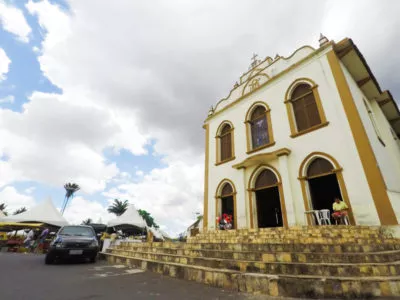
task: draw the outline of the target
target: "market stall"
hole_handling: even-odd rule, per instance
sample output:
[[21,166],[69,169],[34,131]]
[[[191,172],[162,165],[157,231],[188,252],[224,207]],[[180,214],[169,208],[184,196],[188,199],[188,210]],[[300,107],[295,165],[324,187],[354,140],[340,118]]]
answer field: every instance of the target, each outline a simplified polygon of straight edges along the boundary
[[141,242],[146,233],[147,226],[145,221],[139,214],[135,206],[134,205],[130,205],[125,212],[125,213],[118,217],[109,221],[107,224],[108,228],[107,232],[109,236],[103,240],[102,252],[110,246],[112,242],[118,244],[122,239],[117,239],[119,235],[123,237],[123,241],[134,242]]
[[[46,227],[49,233],[37,246],[33,246],[37,252],[45,252],[50,242],[53,235],[51,233],[56,231],[61,227],[69,224],[52,203],[50,198],[25,212],[17,215],[7,216],[0,217],[0,222],[5,224],[3,232],[7,232],[7,228],[15,228],[11,230],[26,229],[35,229],[35,241]],[[7,239],[7,245],[13,247],[9,247],[8,251],[18,251],[18,248],[22,248],[23,241],[26,234],[22,231],[19,235],[17,232],[13,235],[9,235]],[[13,223],[13,227],[9,225]]]
[[23,246],[23,242],[26,238],[26,234],[25,230],[39,230],[45,224],[39,223],[27,223],[5,222],[0,222],[0,246],[1,252],[16,252],[20,250]]

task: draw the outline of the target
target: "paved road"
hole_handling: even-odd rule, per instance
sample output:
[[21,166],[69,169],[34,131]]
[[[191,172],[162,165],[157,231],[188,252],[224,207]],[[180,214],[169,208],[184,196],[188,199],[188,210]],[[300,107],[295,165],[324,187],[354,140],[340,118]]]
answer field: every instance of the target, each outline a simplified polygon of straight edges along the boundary
[[108,265],[102,261],[94,264],[86,263],[68,263],[48,266],[44,264],[44,257],[40,255],[26,254],[0,253],[0,300],[112,300],[169,299],[173,300],[216,299],[224,300],[229,299],[261,299],[253,296],[240,294],[211,287],[193,282],[165,277],[156,274],[135,269],[131,269],[120,265]]

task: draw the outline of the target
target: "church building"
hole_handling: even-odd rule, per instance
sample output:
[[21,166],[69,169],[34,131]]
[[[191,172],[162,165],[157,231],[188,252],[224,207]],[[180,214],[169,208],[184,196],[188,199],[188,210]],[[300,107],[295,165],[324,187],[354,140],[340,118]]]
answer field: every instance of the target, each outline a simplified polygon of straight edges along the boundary
[[400,219],[400,111],[390,92],[382,90],[363,56],[352,40],[347,38],[337,43],[321,35],[318,49],[308,46],[300,47],[288,57],[277,56],[258,60],[255,55],[249,70],[243,74],[228,95],[211,108],[204,123],[205,135],[205,173],[203,230],[214,230],[217,226],[216,219],[224,213],[233,215],[233,228],[287,227],[312,224],[313,220],[307,212],[325,209],[332,210],[333,201],[337,196],[347,204],[350,225],[397,225]]

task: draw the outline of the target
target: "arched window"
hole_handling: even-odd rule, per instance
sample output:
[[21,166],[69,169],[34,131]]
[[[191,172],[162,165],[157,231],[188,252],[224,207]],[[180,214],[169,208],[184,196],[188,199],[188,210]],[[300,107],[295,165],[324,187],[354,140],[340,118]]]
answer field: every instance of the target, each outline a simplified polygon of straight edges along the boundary
[[259,174],[255,182],[255,189],[259,189],[276,185],[278,182],[278,180],[276,176],[271,170],[267,169],[265,169]]
[[221,161],[227,160],[228,159],[232,157],[232,146],[231,129],[230,125],[226,124],[223,128],[221,132],[220,140],[221,144]]
[[221,193],[221,197],[229,196],[233,194],[233,190],[231,185],[229,183],[225,183],[225,184],[222,189]]
[[296,87],[292,94],[291,100],[293,108],[293,112],[295,117],[297,129],[298,131],[302,131],[321,123],[321,120],[315,98],[310,86],[307,84],[301,84]]
[[323,174],[327,174],[332,172],[334,169],[333,165],[327,160],[319,157],[312,161],[307,170],[307,177],[312,177],[319,176]]
[[230,160],[234,159],[233,133],[233,128],[230,123],[225,123],[221,125],[216,137],[217,139],[217,164],[223,163]]
[[318,91],[317,85],[309,79],[297,79],[288,89],[285,102],[287,106],[291,131],[292,133],[291,137],[295,137],[302,134],[309,132],[324,126],[328,125],[322,106]]
[[261,102],[257,102],[250,108],[246,116],[247,131],[248,147],[248,154],[275,144],[273,138],[272,128],[270,116],[270,110],[266,104]]
[[268,126],[268,124],[266,116],[266,111],[264,107],[260,106],[258,106],[254,111],[252,114],[250,122],[252,139],[252,145],[253,149],[254,149],[269,143]]

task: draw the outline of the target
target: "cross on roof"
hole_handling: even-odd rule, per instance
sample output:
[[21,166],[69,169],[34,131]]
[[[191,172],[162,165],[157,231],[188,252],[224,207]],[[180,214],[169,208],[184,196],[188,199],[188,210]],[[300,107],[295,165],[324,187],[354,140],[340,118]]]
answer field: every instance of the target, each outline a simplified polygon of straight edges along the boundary
[[257,59],[258,55],[254,53],[253,54],[252,58],[251,58],[253,62],[251,63],[255,64],[257,61]]

